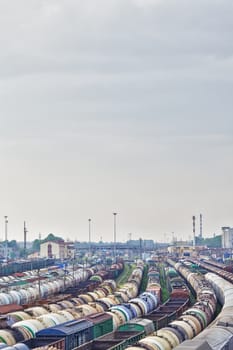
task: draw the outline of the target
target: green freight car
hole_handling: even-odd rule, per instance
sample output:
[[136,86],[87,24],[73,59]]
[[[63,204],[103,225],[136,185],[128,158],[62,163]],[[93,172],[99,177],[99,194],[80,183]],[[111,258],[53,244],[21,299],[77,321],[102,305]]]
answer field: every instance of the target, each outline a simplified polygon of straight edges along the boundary
[[128,331],[126,332],[133,331],[144,332],[144,335],[148,335],[153,333],[155,330],[154,324],[152,320],[147,319],[135,318],[122,325],[118,328],[118,331]]
[[93,337],[94,339],[102,336],[105,334],[112,332],[113,332],[113,321],[112,316],[106,313],[97,313],[99,314],[95,314],[87,316],[84,318],[86,319],[93,323]]

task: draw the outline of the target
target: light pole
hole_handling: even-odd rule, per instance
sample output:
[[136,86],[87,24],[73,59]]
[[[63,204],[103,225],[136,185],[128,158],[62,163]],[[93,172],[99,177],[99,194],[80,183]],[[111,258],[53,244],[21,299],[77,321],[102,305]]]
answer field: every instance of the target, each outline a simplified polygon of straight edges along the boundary
[[115,212],[113,213],[114,219],[114,257],[116,263],[116,217],[117,213]]
[[73,276],[72,274],[73,278],[73,286],[76,286],[75,277],[74,269],[75,265],[75,258],[73,258],[73,263],[72,261],[73,265]]
[[41,285],[40,274],[40,270],[39,266],[37,270],[38,280],[38,287],[39,295],[39,299],[41,299]]
[[8,245],[7,238],[8,240],[7,234],[8,228],[7,224],[8,226],[8,216],[4,216],[5,220],[5,258],[7,263],[8,261]]
[[89,255],[91,255],[91,219],[90,218],[88,219],[89,225]]
[[27,235],[26,223],[24,220],[24,256],[26,259],[26,249]]

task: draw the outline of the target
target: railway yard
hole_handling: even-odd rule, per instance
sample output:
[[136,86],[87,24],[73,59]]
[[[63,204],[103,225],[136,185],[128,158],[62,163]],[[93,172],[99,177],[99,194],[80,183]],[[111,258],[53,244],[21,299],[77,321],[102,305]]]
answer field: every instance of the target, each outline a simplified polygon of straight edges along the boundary
[[108,268],[102,264],[74,269],[67,267],[66,272],[54,265],[39,270],[31,270],[0,277],[1,288],[0,295],[0,349],[11,350],[46,349],[53,350],[57,349],[66,350],[78,349],[83,350],[122,350],[126,348],[130,350],[182,350],[186,349],[201,350],[229,350],[233,348],[233,275],[229,266],[216,262],[190,258],[180,260],[168,256],[163,262],[147,263],[139,259],[134,263],[120,261]]

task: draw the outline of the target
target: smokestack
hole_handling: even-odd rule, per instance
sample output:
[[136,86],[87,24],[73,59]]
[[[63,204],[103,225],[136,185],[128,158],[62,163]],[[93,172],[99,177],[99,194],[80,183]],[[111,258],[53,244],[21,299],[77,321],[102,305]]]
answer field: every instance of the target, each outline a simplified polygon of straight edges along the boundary
[[192,217],[193,223],[193,247],[195,247],[195,216]]
[[27,234],[26,223],[24,220],[24,256],[26,256],[26,250],[27,238]]
[[202,214],[200,214],[200,238],[202,238]]

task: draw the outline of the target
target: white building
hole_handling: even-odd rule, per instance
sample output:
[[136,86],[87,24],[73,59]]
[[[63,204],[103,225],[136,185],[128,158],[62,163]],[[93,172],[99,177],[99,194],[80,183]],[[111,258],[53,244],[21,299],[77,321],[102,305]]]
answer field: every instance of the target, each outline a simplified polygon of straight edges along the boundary
[[227,227],[222,227],[222,248],[233,248],[233,228]]
[[52,258],[64,260],[65,259],[70,259],[74,258],[74,252],[75,252],[74,248],[74,244],[71,242],[65,242],[62,240],[59,240],[55,241],[47,241],[43,243],[40,244],[40,257],[43,258]]

